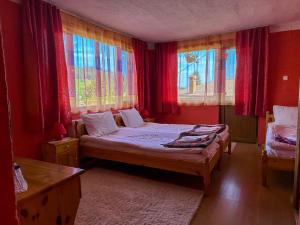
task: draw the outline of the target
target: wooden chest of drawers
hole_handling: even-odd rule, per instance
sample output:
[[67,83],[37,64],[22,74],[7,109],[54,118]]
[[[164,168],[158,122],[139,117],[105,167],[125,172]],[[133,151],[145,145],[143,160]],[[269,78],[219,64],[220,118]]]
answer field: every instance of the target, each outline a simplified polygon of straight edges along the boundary
[[64,139],[57,141],[53,141],[45,143],[42,146],[42,150],[43,160],[45,161],[73,167],[78,167],[79,163],[78,162],[78,142],[79,142],[77,138],[64,138]]
[[16,194],[19,221],[20,225],[73,225],[74,223],[81,196],[81,187],[80,176],[84,171],[84,170],[77,168],[63,166],[36,160],[21,158],[17,158],[16,161],[20,167],[24,176],[24,177],[28,184],[28,191]]

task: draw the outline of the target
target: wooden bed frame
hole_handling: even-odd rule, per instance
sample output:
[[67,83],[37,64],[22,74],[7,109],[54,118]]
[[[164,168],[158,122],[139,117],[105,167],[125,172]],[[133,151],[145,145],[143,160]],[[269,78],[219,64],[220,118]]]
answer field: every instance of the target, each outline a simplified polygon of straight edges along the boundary
[[[209,191],[209,187],[211,182],[211,173],[214,168],[220,169],[220,165],[224,147],[226,148],[228,145],[229,150],[228,151],[230,155],[231,150],[230,148],[231,144],[230,135],[225,142],[219,144],[220,147],[217,150],[215,155],[210,158],[208,157],[200,162],[195,153],[195,159],[185,159],[182,155],[188,153],[175,153],[145,152],[133,149],[129,151],[122,151],[117,149],[111,150],[99,148],[84,146],[79,146],[80,157],[90,157],[114,161],[143,166],[160,169],[177,172],[199,176],[203,177],[204,193],[207,195]],[[78,121],[75,121],[75,129],[77,138],[80,138],[81,135],[86,134],[84,124],[79,124]],[[114,116],[117,125],[122,125],[122,121],[118,116]]]
[[229,135],[227,139],[226,140],[221,142],[222,148],[224,152],[228,147],[228,149],[227,153],[228,153],[230,156],[232,152],[231,151],[231,136],[229,131],[228,130]]
[[[267,174],[269,169],[285,171],[294,171],[295,163],[295,159],[282,158],[278,157],[268,156],[265,147],[265,145],[263,145],[262,148],[262,182],[263,186],[267,186]],[[274,116],[268,112],[266,112],[266,130],[269,122],[274,122]]]

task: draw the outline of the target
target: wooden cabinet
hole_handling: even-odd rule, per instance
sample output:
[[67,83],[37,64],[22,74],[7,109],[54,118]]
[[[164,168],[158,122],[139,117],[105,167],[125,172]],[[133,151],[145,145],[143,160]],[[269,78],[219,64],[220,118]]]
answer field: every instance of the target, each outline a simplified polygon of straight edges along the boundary
[[231,140],[234,141],[239,142],[256,143],[257,141],[257,117],[251,116],[239,116],[235,115],[235,111],[234,106],[227,105],[225,106],[221,106],[220,119],[221,122],[226,124],[229,126],[231,135]]
[[16,159],[16,161],[20,167],[24,176],[24,177],[28,184],[28,190],[25,192],[17,194],[17,208],[20,225],[45,225],[66,224],[70,225],[74,224],[75,219],[81,196],[80,174],[84,172],[82,169],[64,166],[36,160],[21,158]]
[[79,163],[78,162],[78,144],[79,142],[77,138],[65,138],[63,139],[58,141],[54,141],[48,142],[43,144],[42,149],[43,160],[49,162],[55,163],[68,166],[78,167]]

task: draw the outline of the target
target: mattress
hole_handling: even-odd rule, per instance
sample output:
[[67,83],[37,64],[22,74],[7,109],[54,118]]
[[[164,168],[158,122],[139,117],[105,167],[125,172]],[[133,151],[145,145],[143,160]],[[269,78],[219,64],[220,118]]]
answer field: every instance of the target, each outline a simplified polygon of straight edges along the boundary
[[[195,125],[179,124],[166,124],[156,123],[146,122],[143,126],[136,128],[132,128],[138,130],[153,131],[157,131],[165,133],[173,133],[177,135],[177,137],[178,137],[180,133],[184,132],[189,131],[194,128]],[[228,138],[229,134],[229,128],[226,124],[226,127],[224,131],[219,134],[218,135],[218,136],[223,142]]]
[[167,148],[161,145],[175,140],[178,136],[178,133],[173,132],[166,133],[156,130],[146,130],[133,128],[123,127],[125,128],[120,128],[115,132],[111,134],[98,137],[94,136],[86,135],[81,136],[80,141],[80,145],[102,149],[111,150],[122,150],[127,151],[133,149],[142,151],[147,152],[174,153],[199,153],[206,157],[210,157],[214,155],[218,148],[218,138],[215,139],[208,147],[204,148]]
[[[296,148],[296,146],[285,143],[280,142],[276,141],[274,137],[275,135],[275,131],[278,131],[278,126],[276,123],[272,122],[273,123],[268,123],[266,139],[266,146],[268,146],[271,150],[269,151],[277,151],[275,150],[282,151],[290,151],[294,152]],[[282,133],[281,135],[285,136],[286,135],[291,135],[291,129],[295,129],[295,134],[296,132],[296,128],[293,128],[289,129],[280,129],[281,131],[286,132],[287,132],[286,134]],[[288,154],[290,153],[285,153]]]
[[276,157],[286,159],[295,159],[296,155],[296,151],[288,151],[284,150],[274,149],[267,145],[266,148],[267,155],[270,157]]

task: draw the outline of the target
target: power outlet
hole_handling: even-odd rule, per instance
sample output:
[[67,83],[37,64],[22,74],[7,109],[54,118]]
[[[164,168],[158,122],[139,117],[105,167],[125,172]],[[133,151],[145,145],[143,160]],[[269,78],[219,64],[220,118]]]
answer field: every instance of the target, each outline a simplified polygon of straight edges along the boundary
[[288,75],[283,75],[282,78],[282,80],[287,81],[288,79]]

